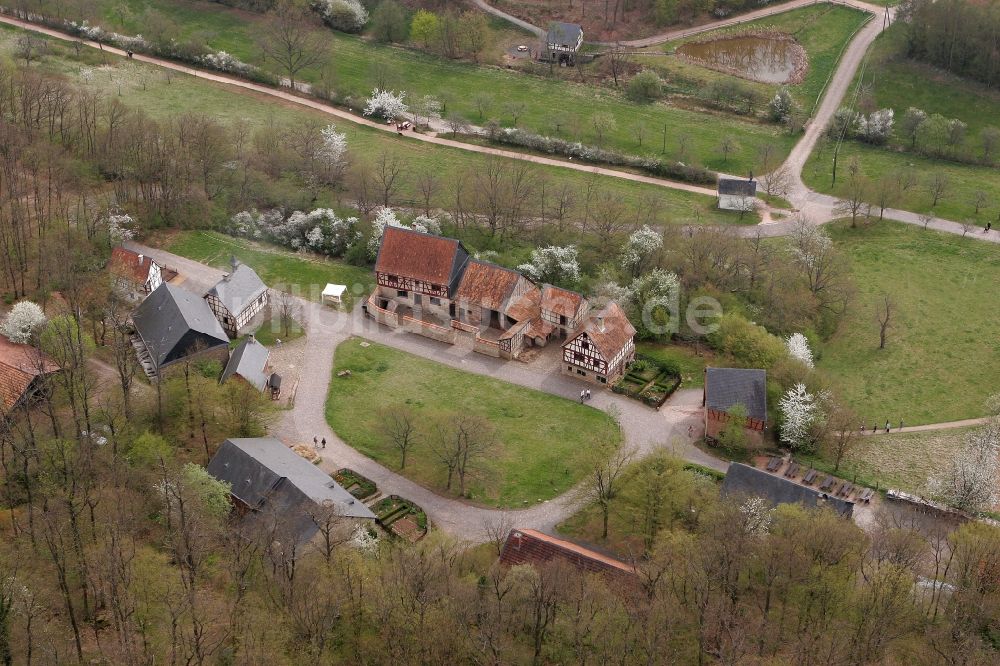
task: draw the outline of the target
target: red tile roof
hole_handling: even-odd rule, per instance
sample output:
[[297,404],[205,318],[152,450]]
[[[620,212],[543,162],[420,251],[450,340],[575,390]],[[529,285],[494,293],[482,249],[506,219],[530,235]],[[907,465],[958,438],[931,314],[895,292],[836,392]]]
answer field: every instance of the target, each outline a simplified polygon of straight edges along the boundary
[[575,317],[583,304],[584,298],[581,294],[550,285],[546,285],[542,288],[541,299],[541,308],[569,318]]
[[140,285],[144,285],[148,278],[150,269],[153,263],[152,258],[147,255],[142,255],[122,247],[114,247],[111,254],[110,267],[112,272]]
[[36,377],[41,374],[46,374],[59,370],[59,366],[48,356],[28,345],[15,343],[4,336],[0,336],[0,397],[4,410],[8,410],[15,405]]
[[501,311],[521,277],[518,272],[493,264],[472,259],[467,265],[460,283],[456,292],[456,298],[463,298],[471,302],[492,310]]
[[524,564],[538,565],[554,561],[563,561],[587,572],[635,575],[634,568],[623,562],[565,540],[559,539],[531,529],[513,529],[508,536],[500,556],[500,563],[509,566]]
[[[565,344],[569,344],[573,340],[585,333],[605,359],[610,363],[618,353],[634,336],[636,332],[625,313],[613,300],[600,312],[590,317],[582,331],[572,338],[568,339]],[[598,323],[603,320],[603,327]]]
[[456,265],[456,259],[460,253],[461,244],[457,240],[426,234],[411,230],[387,225],[384,231],[375,267],[376,272],[411,278],[439,285],[450,285],[456,270],[461,267]]
[[519,322],[529,321],[540,318],[540,292],[537,288],[533,287],[524,294],[508,306],[506,313],[508,316]]

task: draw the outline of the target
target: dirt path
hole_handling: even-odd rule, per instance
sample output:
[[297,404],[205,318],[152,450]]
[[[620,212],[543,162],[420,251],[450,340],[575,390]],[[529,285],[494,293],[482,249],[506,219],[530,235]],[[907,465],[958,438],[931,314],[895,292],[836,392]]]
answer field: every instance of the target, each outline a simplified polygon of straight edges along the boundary
[[987,424],[990,420],[989,417],[978,418],[947,422],[914,426],[905,426],[901,429],[890,423],[890,431],[886,432],[884,427],[879,429],[875,432],[868,430],[862,435],[869,437],[874,436],[881,436],[895,434],[903,434],[915,432],[930,432],[970,427]]

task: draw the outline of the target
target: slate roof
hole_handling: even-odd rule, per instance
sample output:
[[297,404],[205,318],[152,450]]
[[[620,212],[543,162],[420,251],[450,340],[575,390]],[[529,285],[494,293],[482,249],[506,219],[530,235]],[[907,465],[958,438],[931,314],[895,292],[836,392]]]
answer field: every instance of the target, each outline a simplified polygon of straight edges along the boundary
[[576,316],[584,302],[584,298],[581,294],[550,285],[543,285],[541,292],[541,309],[553,312],[558,315],[572,318]]
[[132,315],[133,324],[157,367],[163,363],[178,344],[191,332],[200,333],[213,348],[215,343],[228,345],[228,337],[205,300],[188,291],[167,283],[161,283],[137,308]]
[[268,381],[268,375],[264,372],[269,356],[269,350],[252,336],[247,336],[232,352],[220,380],[224,384],[231,376],[238,375],[260,390],[264,390]]
[[413,230],[388,225],[384,230],[375,267],[376,272],[411,278],[439,285],[444,285],[454,288],[467,264],[469,256],[463,245],[458,240],[427,234]]
[[144,285],[148,280],[150,269],[155,262],[147,255],[143,255],[123,247],[114,247],[112,251],[109,265],[113,273],[140,285]]
[[499,559],[500,563],[507,566],[526,564],[539,565],[554,561],[562,561],[584,571],[592,573],[610,573],[616,576],[626,574],[630,576],[635,574],[634,568],[623,562],[565,540],[556,538],[535,530],[527,529],[513,529],[509,534],[506,540]]
[[460,298],[498,312],[503,310],[522,275],[517,272],[489,262],[472,259],[467,264],[454,297]]
[[[625,313],[614,301],[608,303],[603,310],[589,318],[583,329],[576,335],[566,340],[564,347],[581,335],[586,334],[588,338],[609,364],[622,348],[632,339],[636,332]],[[598,323],[603,318],[603,331]]]
[[0,335],[0,400],[4,411],[10,410],[19,401],[37,376],[57,371],[61,368],[49,356],[26,344],[14,343],[5,336]]
[[841,515],[849,517],[853,514],[853,502],[831,496],[782,477],[742,463],[731,463],[720,490],[723,496],[760,497],[775,505],[797,503],[810,507],[828,506]]
[[706,368],[704,386],[705,406],[718,411],[726,412],[736,404],[742,404],[747,410],[748,417],[762,421],[767,420],[766,384],[766,371],[761,369]]
[[757,184],[755,180],[747,179],[719,178],[718,183],[718,193],[721,195],[727,195],[746,196],[751,197],[755,196]]
[[308,512],[316,507],[332,505],[345,517],[374,519],[375,515],[361,501],[356,499],[324,472],[298,455],[274,437],[226,439],[206,468],[214,478],[231,483],[231,494],[254,511],[271,510],[284,519],[285,523],[301,542],[309,541],[316,533],[317,529]]
[[561,22],[554,22],[550,24],[547,35],[547,43],[571,47],[575,48],[578,44],[583,31],[581,26],[577,24]]
[[207,292],[206,296],[212,295],[216,296],[229,312],[235,315],[243,311],[260,296],[267,291],[267,287],[253,269],[244,264],[237,264],[232,272],[221,280]]

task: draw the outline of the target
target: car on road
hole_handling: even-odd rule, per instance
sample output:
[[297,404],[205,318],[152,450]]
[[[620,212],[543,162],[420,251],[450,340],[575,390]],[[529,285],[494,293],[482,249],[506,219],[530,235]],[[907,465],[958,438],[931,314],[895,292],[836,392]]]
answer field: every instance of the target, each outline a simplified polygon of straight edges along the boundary
[[518,45],[516,49],[519,52],[527,52],[529,48],[525,45]]

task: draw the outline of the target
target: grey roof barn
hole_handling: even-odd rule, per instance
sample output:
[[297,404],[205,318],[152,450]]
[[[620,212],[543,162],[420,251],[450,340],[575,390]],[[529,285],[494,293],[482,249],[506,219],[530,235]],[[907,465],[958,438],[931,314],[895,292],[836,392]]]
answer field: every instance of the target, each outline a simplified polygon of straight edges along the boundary
[[235,315],[241,312],[267,291],[267,287],[254,270],[245,264],[238,263],[233,259],[233,271],[227,275],[208,291],[205,297],[214,296],[231,313]]
[[705,368],[705,406],[710,409],[725,412],[737,404],[742,404],[747,410],[748,417],[762,421],[767,420],[766,371],[761,369]]
[[721,195],[728,195],[750,197],[754,197],[756,194],[757,182],[751,178],[747,179],[719,178],[718,183],[718,193]]
[[192,353],[211,349],[228,344],[228,337],[211,310],[204,300],[192,293],[167,283],[161,283],[138,307],[132,315],[132,322],[147,351],[156,372]]
[[794,503],[802,504],[808,507],[828,507],[845,517],[852,517],[854,503],[834,497],[787,479],[741,463],[731,463],[721,487],[721,495],[737,497],[760,497],[775,505]]
[[269,350],[251,335],[245,338],[232,352],[221,377],[222,384],[235,375],[240,377],[261,391],[267,386],[268,376],[264,371],[269,358]]
[[552,22],[549,27],[546,40],[548,44],[561,46],[576,49],[578,46],[583,32],[582,27],[578,24],[562,22]]
[[281,519],[283,525],[302,543],[309,541],[317,532],[318,528],[312,517],[318,508],[333,507],[338,514],[347,518],[375,519],[375,514],[319,468],[302,458],[274,437],[227,439],[221,446],[206,469],[214,478],[231,484],[231,496],[252,512],[269,511]]

